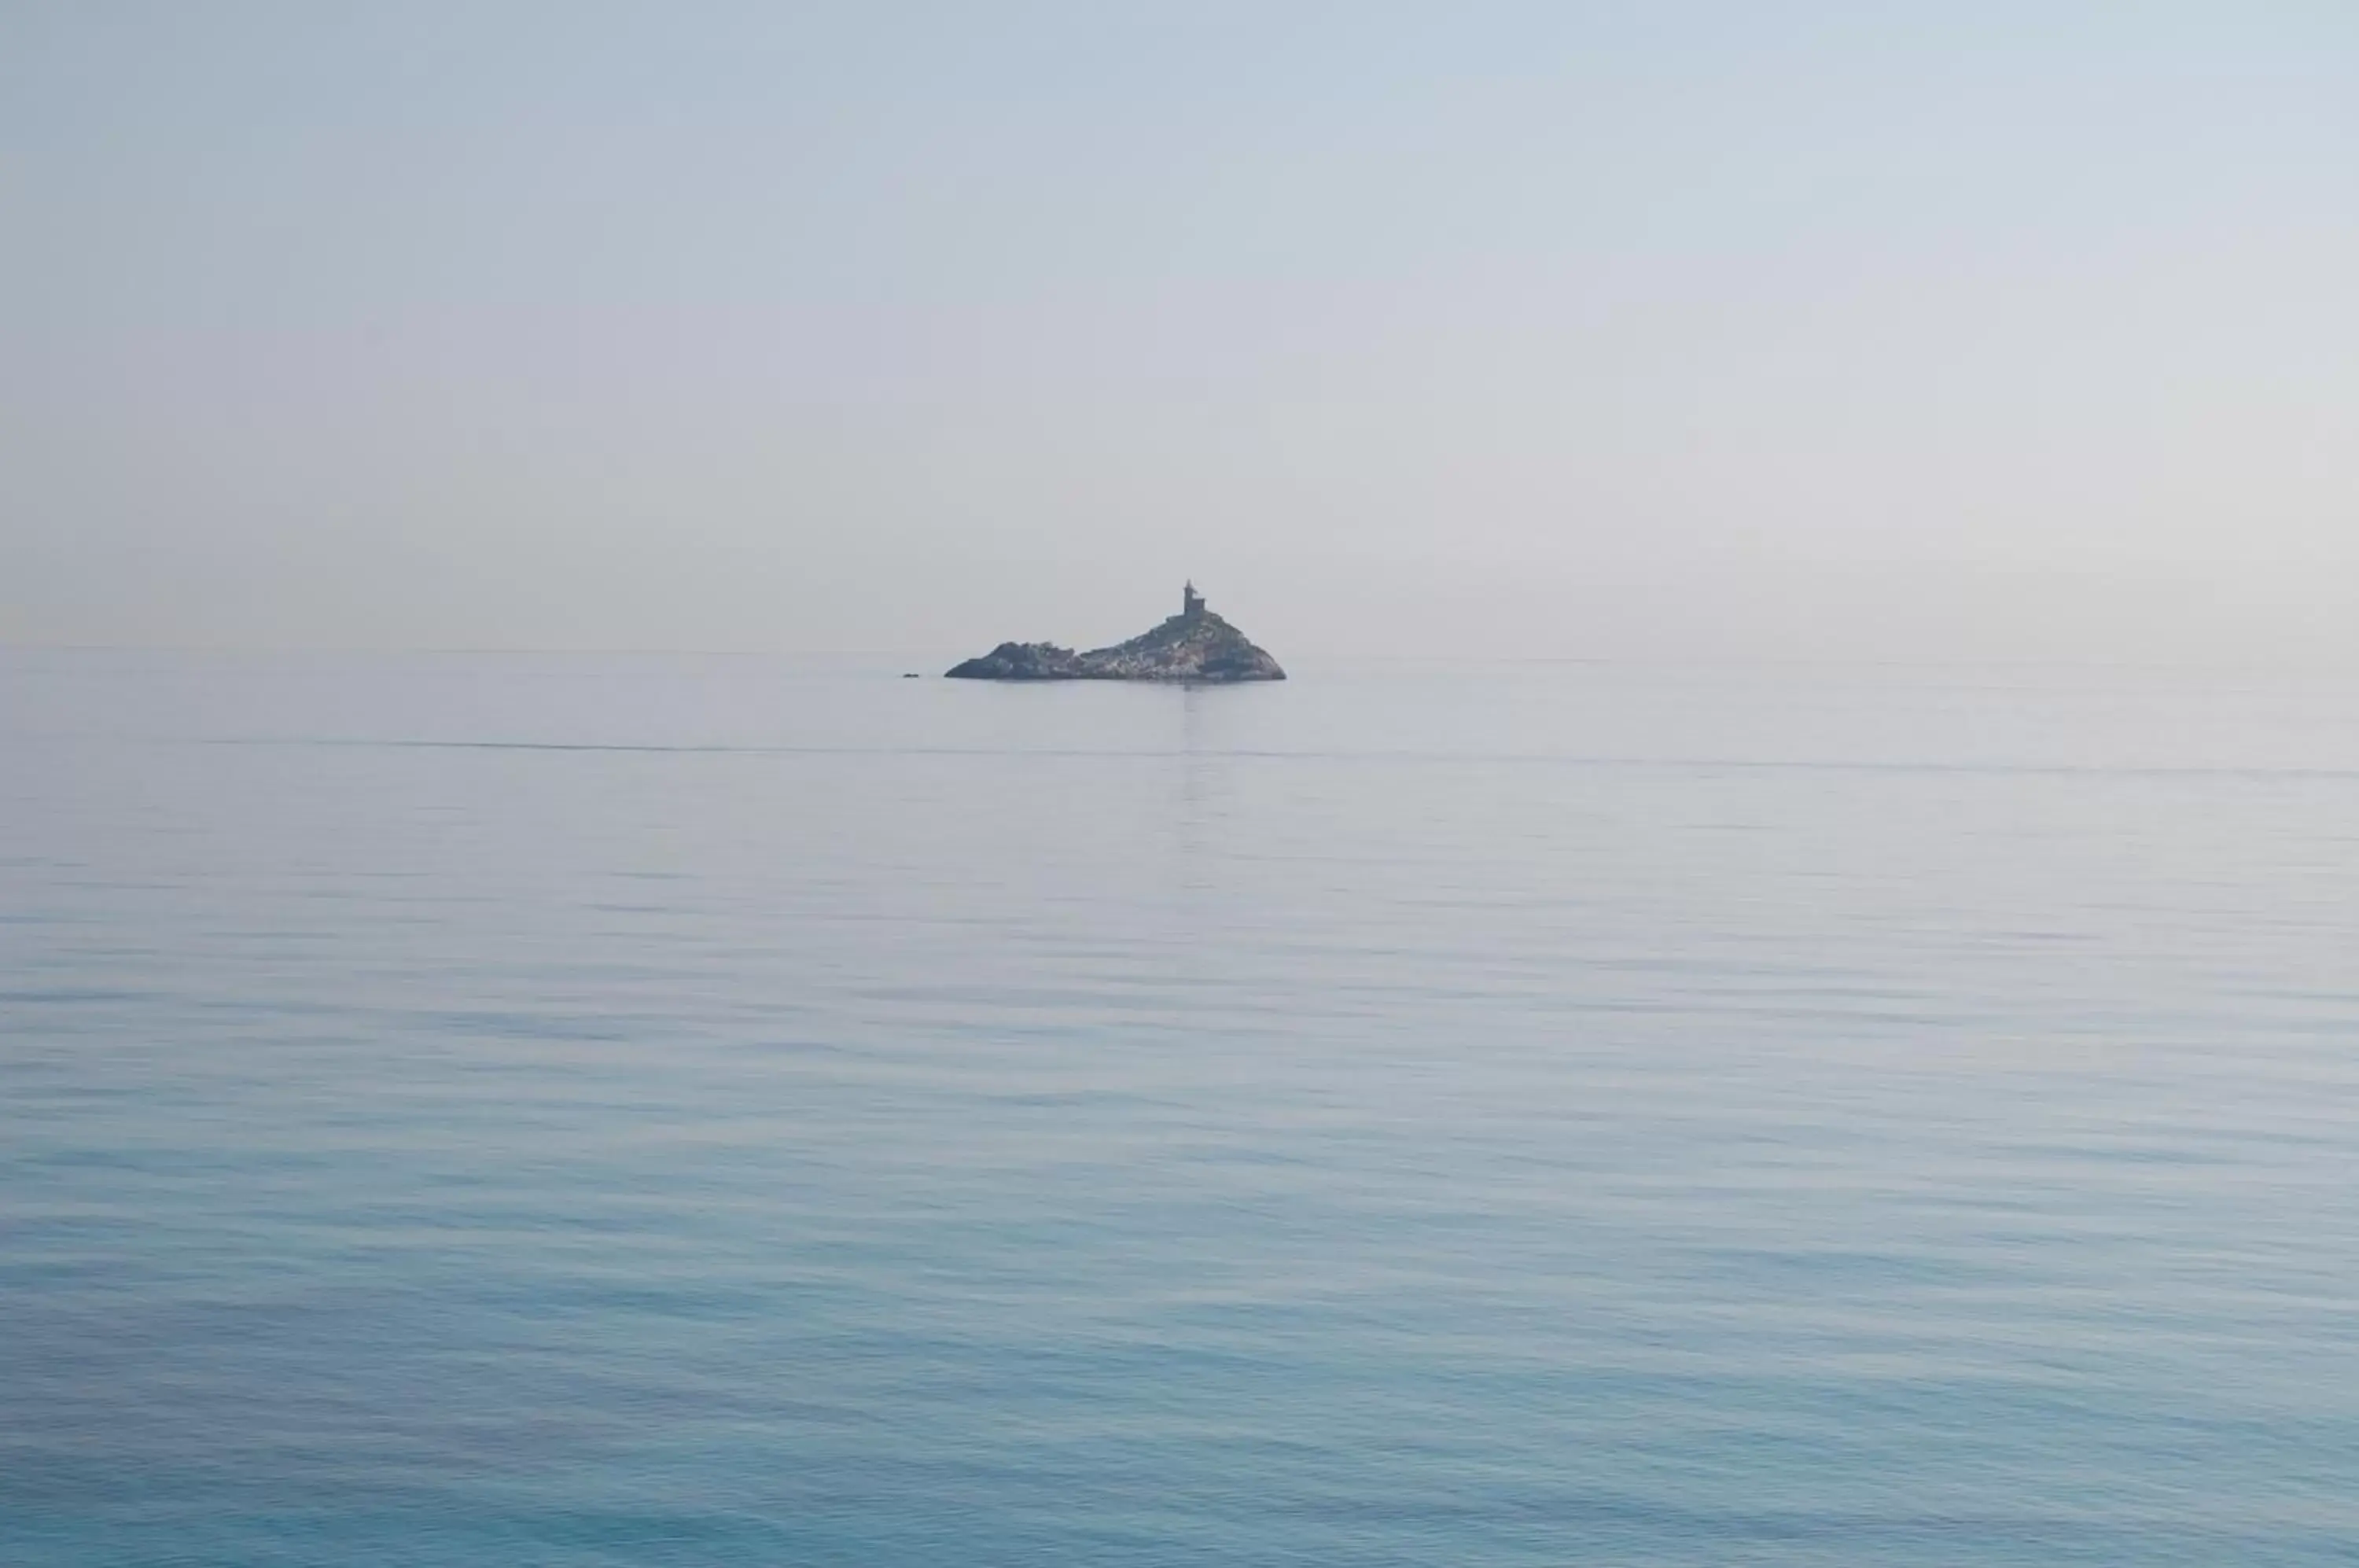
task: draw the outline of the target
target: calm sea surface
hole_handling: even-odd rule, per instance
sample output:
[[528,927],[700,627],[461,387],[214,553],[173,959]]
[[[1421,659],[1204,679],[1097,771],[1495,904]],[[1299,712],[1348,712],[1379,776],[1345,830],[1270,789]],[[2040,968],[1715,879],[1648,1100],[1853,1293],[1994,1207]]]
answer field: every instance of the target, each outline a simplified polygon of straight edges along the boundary
[[711,659],[171,657],[0,654],[0,1560],[15,1568],[145,1564],[2347,1564],[2359,1561],[2359,684],[2102,671],[1312,667],[1270,689],[1005,688],[897,677],[900,664]]

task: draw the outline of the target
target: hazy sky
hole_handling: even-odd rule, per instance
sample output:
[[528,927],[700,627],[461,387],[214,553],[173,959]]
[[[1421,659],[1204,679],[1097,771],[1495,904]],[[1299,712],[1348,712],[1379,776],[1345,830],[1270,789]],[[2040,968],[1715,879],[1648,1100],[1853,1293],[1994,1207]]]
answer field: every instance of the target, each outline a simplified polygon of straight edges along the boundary
[[1110,640],[1174,608],[1182,575],[1288,661],[1386,648],[1407,618],[1485,655],[2359,659],[2359,4],[2315,3],[1417,5],[124,4],[0,0],[0,640],[70,643],[973,651],[1006,636]]

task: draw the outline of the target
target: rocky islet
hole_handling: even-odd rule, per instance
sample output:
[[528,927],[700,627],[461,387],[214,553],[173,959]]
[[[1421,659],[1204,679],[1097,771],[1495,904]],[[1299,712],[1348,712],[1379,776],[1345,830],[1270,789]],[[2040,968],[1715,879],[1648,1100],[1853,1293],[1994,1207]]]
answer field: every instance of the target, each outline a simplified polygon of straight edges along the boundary
[[1183,611],[1140,636],[1110,647],[1079,652],[1052,643],[1004,642],[985,655],[962,662],[946,672],[949,678],[1010,681],[1065,681],[1088,680],[1221,683],[1286,680],[1285,672],[1273,657],[1210,609],[1190,583],[1183,590]]

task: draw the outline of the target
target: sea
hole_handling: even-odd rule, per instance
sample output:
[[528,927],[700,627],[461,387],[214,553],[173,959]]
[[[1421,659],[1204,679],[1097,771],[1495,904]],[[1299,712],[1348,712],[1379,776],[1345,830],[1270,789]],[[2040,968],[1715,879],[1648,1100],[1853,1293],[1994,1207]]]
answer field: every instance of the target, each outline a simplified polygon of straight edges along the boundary
[[961,683],[910,658],[154,653],[0,652],[0,1561],[15,1568],[696,1565],[2241,1565],[2359,1563],[2359,680],[2319,674],[2083,668],[1290,662],[1287,683],[1228,688]]

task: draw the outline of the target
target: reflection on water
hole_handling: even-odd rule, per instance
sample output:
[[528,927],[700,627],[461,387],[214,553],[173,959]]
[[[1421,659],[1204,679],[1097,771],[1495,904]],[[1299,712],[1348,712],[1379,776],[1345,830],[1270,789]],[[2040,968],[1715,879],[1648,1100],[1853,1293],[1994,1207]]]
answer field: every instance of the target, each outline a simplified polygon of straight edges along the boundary
[[2116,673],[1391,669],[1223,691],[900,682],[904,666],[641,659],[262,659],[10,654],[0,667],[0,1559],[27,1564],[387,1563],[2328,1563],[2359,1554],[2357,1096],[2359,738],[2346,691]]

